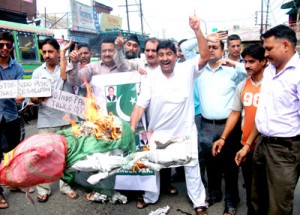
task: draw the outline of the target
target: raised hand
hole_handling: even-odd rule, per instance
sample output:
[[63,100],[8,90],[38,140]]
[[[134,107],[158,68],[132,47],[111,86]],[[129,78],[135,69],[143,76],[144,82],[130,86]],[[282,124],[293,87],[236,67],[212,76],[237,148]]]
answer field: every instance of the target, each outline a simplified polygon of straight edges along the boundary
[[189,24],[191,28],[195,31],[199,30],[200,28],[200,20],[196,15],[195,11],[194,10],[194,15],[189,17]]
[[78,44],[75,44],[74,49],[69,55],[69,57],[72,63],[78,63],[80,55],[79,52],[78,48]]
[[118,36],[115,41],[115,45],[117,50],[121,50],[123,46],[124,46],[127,41],[128,40],[124,38],[120,31],[118,31]]
[[215,32],[207,35],[206,37],[208,41],[214,42],[218,42],[219,40],[223,40],[227,39],[228,36],[228,32],[226,31],[217,31],[219,32]]

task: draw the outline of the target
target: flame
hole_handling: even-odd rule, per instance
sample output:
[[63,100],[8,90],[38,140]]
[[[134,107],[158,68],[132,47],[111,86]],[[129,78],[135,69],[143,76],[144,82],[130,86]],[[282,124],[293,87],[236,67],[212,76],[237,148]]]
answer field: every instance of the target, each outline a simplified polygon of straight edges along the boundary
[[80,134],[79,127],[75,121],[75,120],[70,117],[67,115],[65,115],[64,118],[64,120],[69,121],[71,122],[72,130],[72,132],[76,135],[74,136],[78,136]]
[[85,108],[83,114],[85,117],[85,121],[81,127],[78,126],[75,121],[69,118],[68,120],[72,122],[72,130],[75,136],[79,136],[83,133],[87,133],[88,130],[92,130],[92,134],[97,138],[102,138],[108,140],[116,140],[120,138],[122,134],[121,125],[121,121],[116,118],[111,112],[106,116],[100,113],[97,107],[96,100],[92,93],[90,85],[84,79],[84,83],[86,87],[87,91]]

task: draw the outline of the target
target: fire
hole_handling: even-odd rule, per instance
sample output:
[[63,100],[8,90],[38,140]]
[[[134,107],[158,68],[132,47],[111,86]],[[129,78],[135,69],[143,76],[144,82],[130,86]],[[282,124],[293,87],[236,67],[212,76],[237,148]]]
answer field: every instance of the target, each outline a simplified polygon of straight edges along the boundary
[[68,118],[72,125],[72,130],[75,136],[86,135],[93,135],[97,138],[102,138],[106,140],[116,140],[120,138],[122,134],[122,124],[119,118],[110,113],[108,115],[98,114],[100,113],[97,107],[96,100],[92,93],[91,87],[89,85],[86,81],[84,81],[87,91],[85,109],[82,114],[85,116],[85,122],[79,126],[72,118]]

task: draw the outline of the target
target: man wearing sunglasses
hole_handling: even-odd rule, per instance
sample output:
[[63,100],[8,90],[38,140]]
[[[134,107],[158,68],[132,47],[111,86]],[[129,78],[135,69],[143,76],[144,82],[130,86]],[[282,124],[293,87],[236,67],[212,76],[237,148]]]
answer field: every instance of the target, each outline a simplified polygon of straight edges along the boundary
[[[9,152],[13,149],[19,144],[21,137],[20,130],[20,126],[18,116],[17,103],[20,103],[24,100],[21,98],[10,98],[6,99],[0,99],[0,161],[1,163],[3,153]],[[15,80],[22,79],[24,71],[21,65],[11,58],[10,54],[13,49],[13,45],[14,41],[13,36],[10,32],[0,32],[0,81],[5,80]],[[8,204],[3,196],[3,190],[0,186],[0,209],[8,208]],[[5,143],[1,142],[5,139]]]

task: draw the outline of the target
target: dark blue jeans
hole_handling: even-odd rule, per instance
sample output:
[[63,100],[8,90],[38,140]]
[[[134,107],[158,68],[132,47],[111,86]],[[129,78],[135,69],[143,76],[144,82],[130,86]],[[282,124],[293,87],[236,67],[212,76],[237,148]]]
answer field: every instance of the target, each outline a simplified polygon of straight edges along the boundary
[[239,167],[235,163],[234,158],[236,153],[241,147],[240,141],[241,139],[241,124],[238,122],[236,128],[232,131],[230,135],[227,139],[225,144],[220,154],[213,158],[212,151],[213,142],[219,139],[224,129],[225,125],[220,125],[214,124],[207,122],[202,119],[201,122],[200,139],[200,143],[201,147],[202,147],[207,174],[208,184],[208,198],[214,200],[222,198],[222,192],[221,187],[222,181],[222,177],[224,174],[225,186],[225,207],[231,207],[236,208],[238,201],[239,203],[238,179]]

